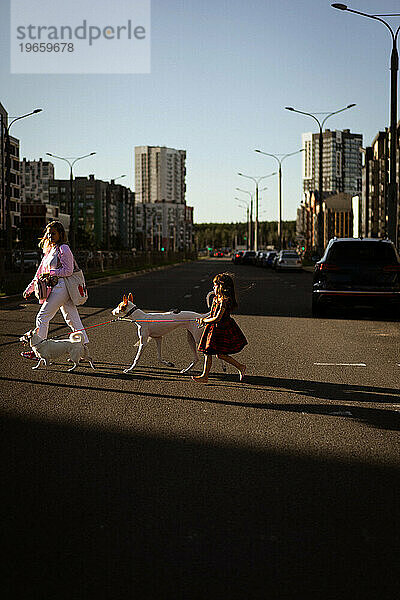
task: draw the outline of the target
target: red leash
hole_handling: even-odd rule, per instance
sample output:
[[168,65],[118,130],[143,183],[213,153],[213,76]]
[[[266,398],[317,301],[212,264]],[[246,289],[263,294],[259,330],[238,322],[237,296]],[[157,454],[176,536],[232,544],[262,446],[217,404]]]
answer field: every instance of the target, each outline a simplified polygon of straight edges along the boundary
[[[89,329],[97,327],[111,323],[125,320],[134,323],[159,323],[188,322],[197,321],[197,319],[187,319],[178,321],[176,320],[136,320],[120,318],[112,320],[95,325],[84,328],[80,330],[74,330],[72,333],[85,331]],[[66,334],[62,334],[50,339],[56,339]]]

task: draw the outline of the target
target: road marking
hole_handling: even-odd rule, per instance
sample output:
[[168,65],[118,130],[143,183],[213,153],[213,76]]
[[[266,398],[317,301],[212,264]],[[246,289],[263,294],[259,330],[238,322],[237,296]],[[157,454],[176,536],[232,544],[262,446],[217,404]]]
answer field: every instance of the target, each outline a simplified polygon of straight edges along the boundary
[[194,289],[199,289],[200,287],[201,286],[198,285],[194,286]]
[[313,363],[314,365],[319,366],[352,366],[364,367],[368,366],[364,363]]
[[190,298],[193,296],[191,294],[187,294],[183,297],[186,298]]
[[201,282],[203,282],[207,281],[207,279],[201,279]]

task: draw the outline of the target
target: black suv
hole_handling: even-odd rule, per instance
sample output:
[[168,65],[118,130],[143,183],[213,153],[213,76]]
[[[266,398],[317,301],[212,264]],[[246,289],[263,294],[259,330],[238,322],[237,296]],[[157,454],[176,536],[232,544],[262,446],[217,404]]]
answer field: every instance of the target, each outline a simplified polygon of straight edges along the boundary
[[333,238],[329,243],[322,258],[316,263],[313,280],[312,303],[312,312],[314,316],[320,315],[325,308],[334,303],[349,304],[372,304],[379,303],[386,306],[390,303],[397,304],[400,300],[400,257],[393,243],[389,239],[357,238]]

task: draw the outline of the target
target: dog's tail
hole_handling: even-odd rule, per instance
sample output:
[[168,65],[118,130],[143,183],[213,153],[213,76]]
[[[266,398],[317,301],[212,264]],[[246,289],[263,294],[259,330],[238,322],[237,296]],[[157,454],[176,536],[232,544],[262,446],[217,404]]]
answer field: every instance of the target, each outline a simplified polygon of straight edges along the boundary
[[79,331],[75,331],[70,334],[69,338],[71,342],[80,342],[82,343],[84,339],[84,335],[83,332]]

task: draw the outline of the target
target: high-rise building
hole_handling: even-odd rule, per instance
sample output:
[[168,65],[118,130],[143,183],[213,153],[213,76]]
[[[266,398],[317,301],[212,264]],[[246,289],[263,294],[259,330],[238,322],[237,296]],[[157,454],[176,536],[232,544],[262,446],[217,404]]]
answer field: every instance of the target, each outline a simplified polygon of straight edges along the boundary
[[191,250],[193,246],[193,208],[182,204],[170,203],[137,203],[135,206],[135,216],[136,238],[137,249],[141,250],[178,251]]
[[[20,173],[19,150],[19,139],[9,135],[9,170],[7,167],[7,153],[8,113],[0,102],[0,150],[1,154],[0,158],[1,174],[0,197],[0,204],[1,208],[0,215],[1,232],[4,241],[8,210],[11,223],[12,239],[14,240],[18,237],[20,226],[21,213],[20,206]],[[6,201],[7,193],[9,189],[8,206]],[[9,172],[9,179],[7,179]]]
[[21,181],[21,202],[30,203],[35,203],[39,202],[46,205],[49,201],[49,184],[54,178],[54,164],[48,161],[43,161],[41,157],[38,162],[37,160],[30,161],[23,157],[23,161],[20,163]]
[[136,199],[137,203],[162,203],[185,204],[186,183],[185,185],[186,168],[185,166],[186,160],[186,151],[171,148],[155,146],[135,146],[135,185]]
[[[364,165],[362,170],[363,180],[361,200],[361,231],[363,236],[368,237],[377,237],[382,238],[387,236],[387,194],[390,177],[389,171],[390,155],[390,130],[386,129],[377,133],[370,146],[366,147],[364,153]],[[397,183],[400,179],[400,120],[397,124],[397,144],[396,161]],[[400,205],[400,187],[398,182],[397,193],[397,204]]]
[[[362,162],[360,149],[362,148],[362,134],[351,133],[349,129],[332,131],[328,129],[323,132],[323,153],[322,157],[323,163],[323,192],[333,194],[342,193],[357,194],[361,193],[362,185],[362,176],[361,172]],[[319,189],[319,133],[304,133],[302,137],[303,147],[303,192],[309,192]]]
[[[112,181],[111,183],[96,179],[92,173],[87,177],[75,177],[73,181],[74,217],[75,226],[93,237],[95,244],[107,248],[118,240],[125,248],[132,248],[134,244],[134,194],[131,190]],[[54,179],[49,185],[49,196],[50,204],[59,207],[61,212],[71,214],[70,181]]]

